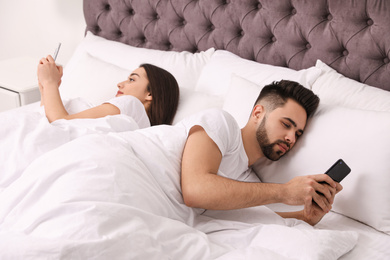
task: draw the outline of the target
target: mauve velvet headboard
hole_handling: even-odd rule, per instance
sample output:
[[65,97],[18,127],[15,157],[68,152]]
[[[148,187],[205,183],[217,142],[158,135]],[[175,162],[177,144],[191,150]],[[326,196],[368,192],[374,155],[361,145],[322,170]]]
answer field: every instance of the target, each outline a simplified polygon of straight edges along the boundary
[[88,30],[97,35],[134,46],[164,50],[197,52],[213,47],[230,51],[244,58],[263,63],[287,67],[298,70],[312,66],[320,59],[341,73],[351,78],[390,91],[390,0],[84,0],[84,12]]

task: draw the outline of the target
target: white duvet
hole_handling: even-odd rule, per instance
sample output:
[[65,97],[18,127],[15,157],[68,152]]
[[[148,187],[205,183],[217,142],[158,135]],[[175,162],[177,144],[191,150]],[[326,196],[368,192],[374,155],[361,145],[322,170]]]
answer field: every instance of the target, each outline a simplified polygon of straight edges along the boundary
[[358,240],[355,232],[322,230],[316,229],[300,221],[284,220],[265,207],[231,211],[206,211],[188,208],[183,202],[180,187],[180,169],[181,151],[185,143],[185,130],[180,127],[159,126],[141,130],[120,133],[92,134],[78,138],[44,154],[33,161],[20,176],[7,186],[0,194],[0,259],[197,259],[292,259],[336,259],[352,249]]
[[[35,159],[47,152],[59,146],[79,137],[90,134],[97,133],[103,133],[127,131],[138,129],[138,125],[131,117],[124,115],[109,116],[104,118],[94,119],[58,120],[50,124],[45,116],[43,108],[36,103],[28,106],[5,112],[0,114],[0,192],[18,178],[27,166]],[[68,112],[71,109],[73,113],[88,108],[84,100],[77,99],[65,101]]]

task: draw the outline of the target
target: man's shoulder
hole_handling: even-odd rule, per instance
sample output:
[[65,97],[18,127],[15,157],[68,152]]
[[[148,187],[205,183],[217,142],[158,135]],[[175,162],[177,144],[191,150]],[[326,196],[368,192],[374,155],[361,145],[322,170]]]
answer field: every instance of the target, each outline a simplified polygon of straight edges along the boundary
[[190,128],[195,125],[199,125],[214,131],[218,131],[224,129],[230,129],[230,131],[233,129],[240,129],[235,119],[227,112],[221,109],[215,108],[211,108],[197,113],[183,119],[178,125],[183,125],[187,128]]
[[222,109],[216,108],[212,108],[203,111],[199,113],[201,117],[211,118],[215,120],[222,120],[237,124],[236,121],[232,115],[226,111]]

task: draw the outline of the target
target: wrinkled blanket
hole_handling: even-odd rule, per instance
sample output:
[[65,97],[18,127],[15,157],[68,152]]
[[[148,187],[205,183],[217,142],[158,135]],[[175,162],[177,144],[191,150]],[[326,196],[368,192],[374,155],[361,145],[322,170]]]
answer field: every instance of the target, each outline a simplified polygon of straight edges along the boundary
[[[103,118],[93,119],[58,120],[50,124],[45,116],[43,108],[36,103],[25,107],[5,112],[0,114],[0,192],[18,178],[27,166],[34,160],[45,153],[59,146],[79,137],[90,134],[97,133],[103,133],[127,131],[138,129],[137,123],[130,117],[123,115],[108,116]],[[88,108],[83,106],[83,101],[77,100],[70,100],[65,103],[68,110],[74,110],[74,112]]]
[[231,211],[206,211],[187,207],[183,202],[180,186],[180,170],[181,154],[186,138],[186,131],[181,127],[160,126],[146,129],[120,133],[92,134],[77,138],[44,154],[33,161],[20,176],[7,186],[0,194],[0,259],[198,259],[336,259],[353,248],[357,240],[357,234],[353,232],[322,230],[316,229],[300,221],[283,219],[265,207],[260,207]]

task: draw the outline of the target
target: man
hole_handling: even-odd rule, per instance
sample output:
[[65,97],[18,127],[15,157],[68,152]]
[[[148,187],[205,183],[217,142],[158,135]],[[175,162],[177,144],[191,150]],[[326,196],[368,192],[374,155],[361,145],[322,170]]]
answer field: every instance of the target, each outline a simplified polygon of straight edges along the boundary
[[259,159],[263,157],[276,161],[292,149],[298,139],[303,133],[308,119],[318,106],[320,99],[309,90],[295,82],[282,80],[264,87],[257,100],[245,127],[240,130],[232,117],[226,113],[216,112],[207,120],[201,119],[190,128],[182,159],[181,186],[184,200],[187,206],[198,208],[221,210],[235,209],[275,203],[284,203],[290,205],[305,205],[304,210],[297,212],[277,213],[283,217],[301,219],[315,226],[330,209],[335,195],[343,187],[324,174],[298,177],[285,184],[245,182],[244,177],[240,174],[250,167]]

